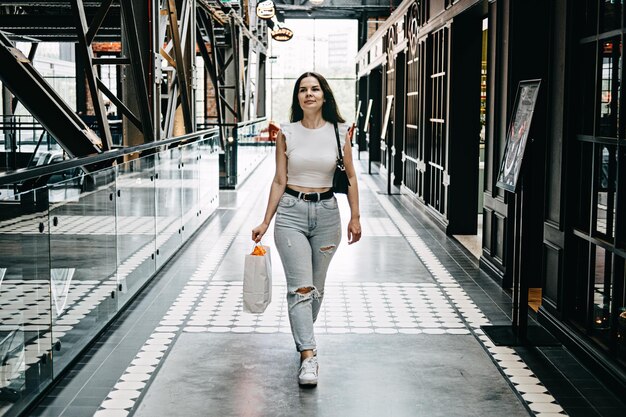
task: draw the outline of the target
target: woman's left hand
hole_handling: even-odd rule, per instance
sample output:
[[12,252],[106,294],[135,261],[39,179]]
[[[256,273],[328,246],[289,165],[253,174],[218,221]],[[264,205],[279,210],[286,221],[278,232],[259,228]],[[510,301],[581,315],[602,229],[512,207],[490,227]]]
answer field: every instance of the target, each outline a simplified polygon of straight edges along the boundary
[[361,227],[359,219],[355,218],[354,218],[352,219],[351,219],[348,225],[348,244],[350,244],[355,243],[359,241],[361,237]]

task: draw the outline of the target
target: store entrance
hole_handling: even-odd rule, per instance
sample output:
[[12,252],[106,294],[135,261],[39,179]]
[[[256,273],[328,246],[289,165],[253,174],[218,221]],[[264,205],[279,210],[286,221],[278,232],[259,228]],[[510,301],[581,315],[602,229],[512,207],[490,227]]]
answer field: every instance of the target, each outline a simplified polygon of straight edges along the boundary
[[[457,36],[462,37],[471,45],[472,54],[480,55],[480,60],[475,57],[467,57],[458,65],[470,65],[474,68],[471,79],[465,78],[465,82],[472,85],[456,91],[464,93],[463,101],[476,103],[472,108],[472,115],[467,115],[466,126],[472,126],[472,132],[464,132],[459,126],[456,136],[465,142],[465,161],[462,155],[455,159],[458,163],[456,169],[463,170],[463,176],[459,170],[455,178],[458,187],[454,187],[453,193],[460,189],[471,204],[467,204],[464,209],[470,212],[458,217],[463,223],[454,225],[453,235],[478,261],[482,253],[483,209],[485,151],[486,135],[487,95],[488,18],[484,18],[474,11],[470,15],[466,15],[454,28],[457,32]],[[463,107],[457,109],[463,112]]]

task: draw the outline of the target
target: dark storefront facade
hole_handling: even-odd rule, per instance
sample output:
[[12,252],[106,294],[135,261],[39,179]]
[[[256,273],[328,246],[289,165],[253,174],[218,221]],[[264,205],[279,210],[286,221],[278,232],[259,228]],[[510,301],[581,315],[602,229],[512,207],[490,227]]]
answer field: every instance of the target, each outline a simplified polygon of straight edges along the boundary
[[[480,243],[480,268],[508,289],[517,277],[541,292],[541,305],[537,312],[538,320],[618,389],[626,390],[626,132],[623,121],[621,52],[626,20],[621,1],[527,0],[417,0],[403,2],[361,49],[357,57],[358,89],[363,116],[359,121],[359,146],[368,150],[373,173],[378,172],[387,179],[388,192],[401,192],[451,236],[475,236]],[[529,131],[517,192],[501,190],[497,182],[518,87],[524,80],[539,80],[540,87]]]

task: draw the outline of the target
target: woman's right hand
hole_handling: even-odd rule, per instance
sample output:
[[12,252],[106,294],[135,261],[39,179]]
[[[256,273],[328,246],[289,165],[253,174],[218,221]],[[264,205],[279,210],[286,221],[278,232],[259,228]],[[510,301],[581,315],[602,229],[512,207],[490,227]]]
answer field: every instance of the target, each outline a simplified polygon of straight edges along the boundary
[[252,231],[252,240],[256,242],[256,243],[260,242],[260,241],[265,234],[269,226],[268,224],[263,223],[255,227]]

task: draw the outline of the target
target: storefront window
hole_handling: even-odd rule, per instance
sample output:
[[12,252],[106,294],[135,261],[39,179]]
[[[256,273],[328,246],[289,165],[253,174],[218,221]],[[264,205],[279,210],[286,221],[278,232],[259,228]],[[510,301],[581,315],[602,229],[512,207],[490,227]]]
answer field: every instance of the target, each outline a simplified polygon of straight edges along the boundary
[[[626,289],[622,289],[620,304],[619,302],[617,324],[617,343],[619,359],[626,362]],[[615,267],[616,282],[621,281],[626,283],[626,262],[624,259],[616,258]]]
[[590,234],[590,226],[591,206],[588,196],[590,196],[592,191],[592,172],[594,149],[594,144],[587,142],[579,142],[576,147],[581,158],[575,162],[580,166],[580,178],[577,182],[578,192],[579,196],[587,196],[584,198],[579,198],[580,203],[577,208],[576,225],[576,229],[586,234]]
[[572,277],[571,284],[575,296],[573,301],[570,306],[569,316],[573,323],[584,329],[587,327],[588,295],[588,273],[589,245],[587,241],[580,239],[576,239],[572,258],[575,264],[574,273]]
[[[585,135],[594,135],[595,110],[596,105],[595,82],[587,82],[585,83],[580,83],[580,88],[581,98],[578,122],[580,123],[580,128],[579,133]],[[596,76],[596,48],[594,43],[582,45],[580,51],[580,63],[581,77],[588,80],[593,80]]]
[[577,191],[576,221],[573,226],[577,249],[569,255],[575,270],[570,288],[576,296],[569,309],[569,318],[585,335],[589,336],[608,354],[626,361],[626,276],[624,270],[624,260],[626,210],[626,142],[624,128],[620,116],[623,98],[621,94],[622,72],[623,0],[589,0],[578,4],[577,22],[585,25],[580,31],[576,73],[582,99],[576,104],[577,144],[575,148],[576,156],[570,163],[578,169],[573,186]]
[[595,176],[596,182],[595,227],[595,232],[601,237],[609,241],[613,241],[614,237],[616,216],[616,192],[617,180],[616,176],[617,168],[617,155],[615,146],[603,145],[597,146],[597,153],[596,158],[598,171]]
[[621,41],[618,39],[601,42],[601,79],[599,117],[598,136],[617,138],[619,126],[620,76],[621,72]]
[[611,323],[610,317],[612,309],[612,302],[613,298],[612,289],[612,258],[611,253],[596,245],[595,249],[594,266],[593,301],[593,313],[592,322],[593,334],[604,343],[607,345],[610,337]]
[[622,0],[605,0],[599,2],[600,10],[599,32],[606,32],[622,28],[621,27],[622,13]]

